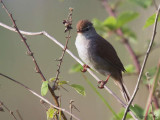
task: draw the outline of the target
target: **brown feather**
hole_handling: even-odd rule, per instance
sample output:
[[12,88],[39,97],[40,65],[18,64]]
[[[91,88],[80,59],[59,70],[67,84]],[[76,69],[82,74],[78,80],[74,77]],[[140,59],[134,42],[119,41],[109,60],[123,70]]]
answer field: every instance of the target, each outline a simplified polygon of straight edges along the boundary
[[94,39],[99,39],[95,41],[97,46],[97,54],[105,60],[111,64],[117,69],[121,72],[121,71],[125,71],[125,69],[116,52],[112,45],[107,41],[105,39],[98,35],[97,38]]
[[77,28],[77,32],[83,32],[83,28],[84,29],[88,27],[91,27],[92,25],[92,23],[88,20],[81,20],[77,23],[76,30]]

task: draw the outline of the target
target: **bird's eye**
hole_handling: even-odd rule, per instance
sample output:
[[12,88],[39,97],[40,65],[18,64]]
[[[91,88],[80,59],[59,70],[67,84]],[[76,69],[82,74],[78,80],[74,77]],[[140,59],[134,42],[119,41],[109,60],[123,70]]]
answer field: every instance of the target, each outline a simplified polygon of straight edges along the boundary
[[86,28],[85,31],[89,31],[89,28]]

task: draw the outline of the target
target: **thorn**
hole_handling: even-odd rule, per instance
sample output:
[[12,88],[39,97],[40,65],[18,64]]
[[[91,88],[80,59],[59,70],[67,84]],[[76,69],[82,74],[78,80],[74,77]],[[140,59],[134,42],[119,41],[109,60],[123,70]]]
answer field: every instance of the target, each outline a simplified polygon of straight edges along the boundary
[[41,104],[45,104],[46,102],[45,101],[41,99],[40,102]]
[[39,69],[36,67],[35,68],[36,73],[40,73]]
[[10,110],[10,114],[13,114],[12,110],[11,112]]
[[55,59],[55,61],[61,61],[62,60],[61,56],[60,58]]
[[29,56],[33,56],[33,52],[28,51],[25,53]]
[[27,41],[25,40],[27,40],[26,37],[23,36],[23,40]]

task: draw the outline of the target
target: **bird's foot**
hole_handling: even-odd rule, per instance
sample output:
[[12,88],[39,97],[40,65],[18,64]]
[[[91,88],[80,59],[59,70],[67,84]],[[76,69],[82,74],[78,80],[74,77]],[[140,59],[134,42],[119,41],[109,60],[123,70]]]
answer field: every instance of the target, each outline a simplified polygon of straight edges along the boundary
[[99,86],[98,87],[98,88],[103,89],[105,84],[108,82],[110,75],[110,73],[105,81],[102,80],[98,81]]
[[105,84],[108,82],[106,81],[100,80],[102,81],[98,81],[99,86],[98,87],[98,88],[103,89]]
[[89,69],[90,67],[88,65],[84,64],[83,67],[84,68],[79,70],[82,72],[86,72],[88,67]]

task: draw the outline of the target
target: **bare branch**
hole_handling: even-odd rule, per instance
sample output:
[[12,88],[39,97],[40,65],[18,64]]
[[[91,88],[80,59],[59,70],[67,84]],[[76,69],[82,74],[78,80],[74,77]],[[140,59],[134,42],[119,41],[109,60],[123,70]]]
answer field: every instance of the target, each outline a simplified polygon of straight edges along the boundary
[[150,90],[147,102],[146,107],[146,108],[145,112],[146,110],[145,115],[145,120],[147,120],[148,110],[149,112],[150,105],[152,105],[152,101],[153,95],[155,91],[156,86],[158,81],[160,68],[160,60],[159,58],[159,62],[157,67],[156,74],[155,74],[153,82]]
[[20,82],[13,79],[12,78],[5,75],[1,73],[0,74],[0,75],[8,79],[9,80],[10,80],[25,88],[26,89],[34,95],[41,99],[47,103],[51,106],[66,113],[71,116],[77,120],[81,120],[74,115],[62,108],[58,107],[57,106],[53,104],[49,101],[37,93],[35,92],[25,85],[21,83]]
[[18,115],[20,120],[24,120],[23,119],[18,109],[16,111]]
[[149,46],[148,47],[145,57],[143,61],[142,68],[141,68],[139,76],[137,82],[135,89],[131,98],[126,108],[125,113],[123,117],[123,120],[125,120],[130,106],[132,103],[132,102],[134,99],[139,88],[140,81],[145,67],[147,60],[151,50],[153,43],[155,38],[157,25],[159,13],[160,11],[160,5],[159,5],[156,16],[155,23],[153,29],[153,31]]
[[15,120],[18,120],[14,114],[13,111],[11,111],[1,100],[0,102],[0,106],[3,106],[12,116]]
[[68,43],[70,38],[71,38],[70,33],[71,28],[72,30],[71,24],[72,26],[72,16],[73,8],[69,8],[70,12],[67,19],[68,20],[64,20],[63,23],[65,26],[65,32],[69,31],[68,32],[68,34],[66,38],[66,43],[61,56],[58,61],[59,61],[57,72],[53,87],[54,87],[55,90],[55,85],[56,83],[59,79],[60,70],[63,60],[65,53],[66,52]]
[[[35,58],[33,53],[30,48],[27,42],[26,41],[27,39],[23,36],[21,32],[17,26],[17,25],[11,13],[10,13],[5,5],[2,0],[0,1],[3,7],[10,18],[13,24],[13,26],[15,29],[15,30],[19,35],[22,39],[22,40],[24,43],[27,49],[27,54],[32,57],[32,59],[35,65],[36,72],[39,73],[43,81],[46,81],[46,79],[41,71],[41,70]],[[55,94],[50,85],[48,83],[48,87],[50,92],[51,93],[54,100],[57,106],[59,106],[58,99],[58,98]],[[67,119],[62,111],[62,118],[63,116],[64,120],[68,120]]]
[[154,5],[157,11],[158,7],[157,4],[155,0],[152,0]]

